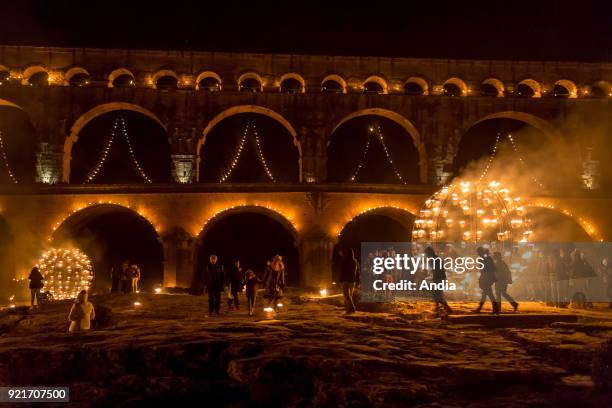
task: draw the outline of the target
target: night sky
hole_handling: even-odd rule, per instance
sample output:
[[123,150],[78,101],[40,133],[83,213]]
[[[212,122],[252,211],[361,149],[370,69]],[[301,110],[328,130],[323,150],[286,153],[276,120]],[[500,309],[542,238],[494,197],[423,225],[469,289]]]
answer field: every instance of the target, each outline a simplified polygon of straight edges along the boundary
[[215,51],[277,52],[317,54],[464,58],[559,60],[610,60],[612,56],[612,24],[609,2],[603,1],[441,1],[350,2],[190,2],[91,2],[58,0],[54,1],[21,1],[4,4],[0,19],[0,44],[15,44],[125,48],[176,49]]

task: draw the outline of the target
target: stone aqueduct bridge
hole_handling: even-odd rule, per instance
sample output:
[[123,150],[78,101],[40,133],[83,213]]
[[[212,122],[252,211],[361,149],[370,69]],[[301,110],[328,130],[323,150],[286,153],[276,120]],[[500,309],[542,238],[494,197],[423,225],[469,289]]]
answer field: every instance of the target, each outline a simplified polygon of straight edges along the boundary
[[[1,186],[0,201],[2,215],[12,230],[16,277],[23,277],[42,250],[60,230],[84,222],[99,214],[115,211],[136,211],[154,226],[164,247],[164,285],[185,286],[191,282],[197,241],[215,221],[235,212],[253,211],[267,214],[284,225],[293,234],[299,254],[302,283],[309,286],[328,285],[331,278],[331,252],[341,230],[351,219],[367,211],[382,213],[411,228],[412,216],[446,176],[445,166],[451,163],[462,135],[473,125],[489,118],[509,118],[523,121],[542,131],[554,143],[561,139],[579,145],[581,136],[575,129],[557,126],[570,116],[586,122],[591,114],[612,115],[610,99],[589,97],[595,89],[611,92],[612,64],[592,63],[431,60],[310,56],[12,47],[0,47],[0,71],[8,71],[11,77],[0,89],[0,104],[24,110],[35,127],[38,146],[38,185]],[[161,185],[70,185],[70,151],[84,125],[101,114],[122,108],[147,114],[165,128],[173,149],[173,160],[181,160],[181,166],[199,166],[198,147],[205,143],[208,132],[224,118],[243,112],[261,113],[279,121],[291,134],[300,154],[301,183],[286,185],[199,184],[175,175],[177,183]],[[399,123],[411,137],[420,155],[420,185],[408,186],[336,184],[326,182],[326,147],[335,128],[350,118],[370,114],[379,115]],[[607,191],[577,193],[549,192],[530,199],[534,204],[549,206],[574,215],[594,239],[612,240],[612,220],[609,214],[612,197]],[[196,88],[204,76],[214,77],[222,84],[219,92],[207,92]],[[295,78],[303,85],[299,93],[285,93],[278,91],[283,78]],[[164,75],[178,78],[178,89],[159,90],[155,81]],[[122,74],[132,75],[136,86],[127,88],[112,87],[113,79]],[[49,86],[26,86],[32,75],[44,71],[49,75]],[[321,93],[321,83],[329,78],[341,84],[341,94]],[[257,92],[239,92],[239,84],[246,78],[255,78],[261,85]],[[70,86],[70,75],[87,72],[91,84],[80,87]],[[402,89],[407,80],[416,82],[423,88],[423,95],[405,95]],[[481,83],[492,83],[499,91],[498,97],[478,96]],[[448,97],[442,95],[443,84],[451,82],[459,87],[462,96]],[[519,84],[527,84],[534,92],[531,98],[513,96]],[[566,88],[570,98],[550,97],[555,83]],[[363,86],[372,81],[380,85],[380,94],[363,93]],[[180,138],[194,143],[176,143]]]

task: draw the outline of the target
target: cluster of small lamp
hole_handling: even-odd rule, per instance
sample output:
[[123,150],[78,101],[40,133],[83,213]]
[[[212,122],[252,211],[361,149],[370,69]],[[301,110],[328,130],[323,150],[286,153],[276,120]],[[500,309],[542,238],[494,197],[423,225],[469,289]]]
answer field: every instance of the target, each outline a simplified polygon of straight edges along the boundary
[[406,183],[398,168],[396,166],[393,160],[390,152],[385,141],[381,127],[379,124],[369,125],[368,129],[369,133],[367,142],[363,150],[361,155],[361,159],[357,166],[357,167],[350,179],[352,181],[356,181],[358,175],[364,164],[368,154],[371,141],[374,137],[378,139],[382,146],[387,160],[389,164],[392,168],[395,174],[398,179],[402,184],[406,184]]
[[90,259],[84,253],[77,249],[59,249],[53,248],[43,253],[37,265],[41,273],[45,278],[45,285],[42,291],[48,291],[52,296],[54,300],[71,299],[76,297],[80,291],[89,289],[93,276],[93,271]]
[[257,131],[256,126],[250,122],[245,125],[242,136],[235,153],[226,172],[219,178],[219,183],[225,182],[231,175],[233,171],[238,164],[246,143],[250,130],[255,138],[256,152],[259,161],[263,167],[269,179],[275,183],[275,179],[269,167],[264,155],[262,147],[262,143]]
[[444,187],[427,200],[424,207],[419,213],[419,218],[415,220],[412,235],[413,240],[478,242],[483,241],[520,242],[528,242],[533,233],[530,229],[531,221],[526,218],[525,208],[520,197],[513,197],[508,188],[502,188],[501,183],[497,181],[483,182],[462,181]]
[[92,182],[97,176],[100,171],[103,167],[111,150],[119,125],[121,128],[120,130],[125,139],[132,161],[140,176],[148,183],[152,183],[152,181],[145,172],[137,159],[128,133],[126,121],[124,117],[117,117],[113,124],[109,138],[102,153],[102,156],[96,165],[86,178],[84,182],[88,183]]
[[2,130],[0,130],[0,154],[5,166],[7,173],[12,181],[16,184],[18,183],[18,182],[11,169],[8,160],[6,152],[4,145],[3,136]]

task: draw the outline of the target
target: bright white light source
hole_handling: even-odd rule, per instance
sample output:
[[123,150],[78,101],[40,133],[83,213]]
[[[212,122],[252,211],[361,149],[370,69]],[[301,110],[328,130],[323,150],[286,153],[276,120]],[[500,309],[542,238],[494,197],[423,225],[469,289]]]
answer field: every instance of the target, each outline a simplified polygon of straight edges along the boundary
[[263,309],[265,310],[263,311],[268,312],[272,312],[275,310],[271,307],[267,307]]
[[137,301],[132,304],[136,307],[142,306],[140,305],[143,305],[139,302]]
[[157,287],[158,288],[154,288],[156,289],[154,290],[156,294],[160,294],[162,290],[161,288]]
[[324,297],[325,296],[327,296],[327,289],[321,289],[320,291],[320,295]]
[[283,304],[282,303],[278,303],[277,306],[278,307],[283,307]]

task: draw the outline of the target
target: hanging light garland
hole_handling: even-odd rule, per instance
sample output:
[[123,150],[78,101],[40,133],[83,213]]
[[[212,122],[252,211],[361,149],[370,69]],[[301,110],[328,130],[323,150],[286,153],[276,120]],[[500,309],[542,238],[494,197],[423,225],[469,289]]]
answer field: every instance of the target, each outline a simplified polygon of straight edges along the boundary
[[244,150],[250,131],[252,131],[255,141],[256,149],[256,153],[259,161],[263,167],[268,177],[272,182],[276,181],[267,163],[262,147],[262,143],[257,131],[256,126],[250,122],[245,125],[241,139],[234,155],[226,172],[219,179],[219,183],[225,182],[231,175],[238,163]]
[[118,125],[118,118],[116,118],[113,124],[112,130],[108,140],[103,150],[102,155],[96,166],[94,168],[89,174],[86,178],[85,183],[89,183],[93,181],[97,176],[100,171],[104,165],[107,159],[114,141],[117,127]]
[[133,162],[140,175],[146,182],[151,183],[153,182],[147,175],[138,161],[135,155],[129,135],[127,129],[125,118],[122,117],[120,120],[122,127],[122,131],[124,136],[127,143],[128,149]]
[[3,134],[1,130],[0,131],[0,151],[5,167],[10,178],[16,185],[18,182],[11,169],[9,164],[7,155],[4,147]]
[[397,168],[384,139],[384,136],[380,124],[375,124],[368,127],[369,132],[368,139],[366,145],[363,150],[360,161],[357,166],[350,179],[352,181],[356,181],[358,174],[361,170],[365,163],[366,158],[368,154],[372,138],[376,137],[380,142],[388,162],[391,166],[393,170],[395,175],[402,184],[406,184],[406,183],[398,168]]
[[44,253],[38,262],[37,266],[45,279],[43,291],[50,293],[54,300],[71,299],[76,297],[81,290],[88,290],[93,279],[93,271],[90,259],[84,253],[77,249],[54,249],[49,250]]

